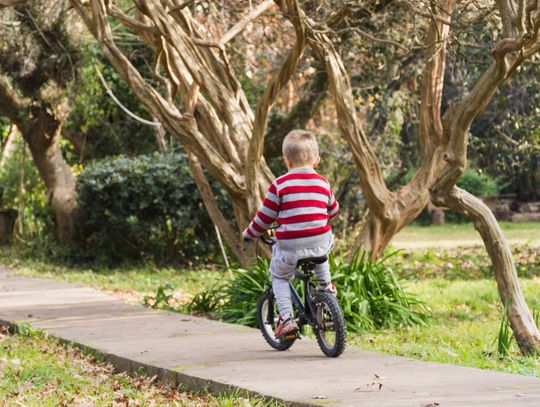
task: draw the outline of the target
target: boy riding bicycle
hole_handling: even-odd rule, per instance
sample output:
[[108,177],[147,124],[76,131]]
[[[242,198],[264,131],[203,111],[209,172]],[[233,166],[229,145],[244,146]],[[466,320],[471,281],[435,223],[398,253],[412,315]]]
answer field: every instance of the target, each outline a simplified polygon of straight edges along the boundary
[[[299,260],[312,257],[319,257],[327,255],[333,247],[334,238],[329,223],[338,213],[339,207],[329,182],[315,171],[320,159],[317,141],[313,133],[301,130],[293,130],[285,137],[282,149],[285,163],[289,171],[274,181],[271,185],[262,206],[250,224],[243,233],[244,240],[256,239],[269,229],[272,223],[277,221],[278,225],[275,235],[277,242],[273,247],[270,268],[272,287],[280,315],[279,325],[275,333],[276,338],[292,335],[299,330],[293,314],[289,282],[293,277]],[[318,265],[314,269],[318,282],[318,289],[332,292],[336,292],[331,280],[328,260]]]

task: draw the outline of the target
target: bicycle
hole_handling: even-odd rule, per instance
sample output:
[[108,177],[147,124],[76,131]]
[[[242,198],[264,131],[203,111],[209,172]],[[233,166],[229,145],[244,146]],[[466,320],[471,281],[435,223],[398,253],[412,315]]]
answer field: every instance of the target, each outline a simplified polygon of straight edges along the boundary
[[[329,292],[316,290],[312,291],[316,287],[312,280],[316,265],[327,261],[327,256],[302,259],[298,261],[295,276],[303,281],[304,293],[304,302],[290,281],[291,296],[293,304],[296,308],[296,321],[300,329],[306,325],[312,326],[320,348],[327,357],[338,357],[344,352],[346,340],[346,327],[343,313],[335,295]],[[299,332],[288,337],[276,338],[274,333],[279,322],[279,313],[271,286],[260,296],[257,307],[257,317],[258,325],[267,343],[273,348],[279,351],[283,351],[289,349],[297,339],[301,339]],[[273,239],[262,236],[259,238],[270,248],[277,242]]]

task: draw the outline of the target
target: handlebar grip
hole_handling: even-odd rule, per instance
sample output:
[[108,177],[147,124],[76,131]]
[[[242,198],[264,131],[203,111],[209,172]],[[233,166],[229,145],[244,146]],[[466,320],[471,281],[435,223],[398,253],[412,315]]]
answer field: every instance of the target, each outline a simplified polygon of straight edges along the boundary
[[272,238],[269,238],[263,235],[261,235],[260,238],[263,243],[270,247],[274,245],[276,242],[276,240]]

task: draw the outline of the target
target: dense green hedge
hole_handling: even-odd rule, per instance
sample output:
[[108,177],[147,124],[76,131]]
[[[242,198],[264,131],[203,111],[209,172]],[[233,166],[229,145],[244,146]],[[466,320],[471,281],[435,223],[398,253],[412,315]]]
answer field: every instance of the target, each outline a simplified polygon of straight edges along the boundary
[[130,158],[122,156],[97,162],[89,166],[79,175],[77,183],[79,205],[85,217],[84,233],[89,252],[113,261],[132,260],[151,258],[160,262],[172,262],[191,263],[212,255],[215,251],[214,238],[214,229],[205,209],[196,186],[190,175],[187,159],[184,155],[174,154],[156,154]]

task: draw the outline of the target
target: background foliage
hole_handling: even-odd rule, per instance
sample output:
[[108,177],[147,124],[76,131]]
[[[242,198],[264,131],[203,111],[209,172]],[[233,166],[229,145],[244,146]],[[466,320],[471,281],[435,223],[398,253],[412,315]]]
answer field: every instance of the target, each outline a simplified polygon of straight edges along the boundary
[[205,210],[195,183],[190,176],[186,156],[181,154],[163,154],[156,153],[132,158],[121,156],[96,162],[85,168],[78,178],[78,199],[86,221],[84,232],[89,251],[112,261],[147,258],[160,262],[173,262],[189,263],[198,259],[211,257],[215,248],[215,232]]

